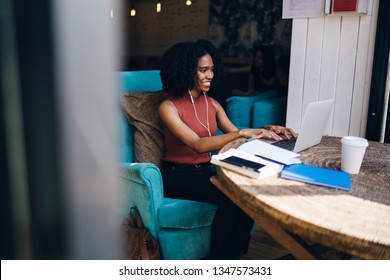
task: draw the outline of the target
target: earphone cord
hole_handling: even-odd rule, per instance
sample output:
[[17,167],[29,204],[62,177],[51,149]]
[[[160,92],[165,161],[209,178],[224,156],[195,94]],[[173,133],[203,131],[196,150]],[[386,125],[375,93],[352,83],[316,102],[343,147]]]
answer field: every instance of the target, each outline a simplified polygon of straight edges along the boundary
[[207,131],[210,137],[211,137],[211,133],[209,124],[208,107],[208,102],[206,96],[206,95],[203,91],[204,99],[205,97],[206,107],[206,122],[207,126],[202,123],[199,118],[197,114],[196,107],[195,107],[193,98],[190,91],[188,91],[189,95],[190,95],[192,104],[194,109],[195,116],[197,120]]

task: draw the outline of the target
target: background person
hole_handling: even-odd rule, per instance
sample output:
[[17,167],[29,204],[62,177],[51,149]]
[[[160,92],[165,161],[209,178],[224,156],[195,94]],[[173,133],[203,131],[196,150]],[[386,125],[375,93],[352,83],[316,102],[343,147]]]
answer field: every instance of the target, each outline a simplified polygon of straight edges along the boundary
[[277,89],[279,93],[279,95],[284,96],[288,94],[289,73],[290,63],[290,56],[286,55],[281,55],[277,60],[277,79],[278,81],[277,86],[278,84]]
[[232,95],[241,96],[249,96],[257,94],[267,90],[277,88],[277,67],[273,51],[271,47],[262,45],[257,47],[253,50],[253,54],[251,64],[246,66],[240,67],[226,67],[225,69],[227,73],[246,73],[250,74],[248,82],[248,91],[244,91],[237,89],[232,89]]

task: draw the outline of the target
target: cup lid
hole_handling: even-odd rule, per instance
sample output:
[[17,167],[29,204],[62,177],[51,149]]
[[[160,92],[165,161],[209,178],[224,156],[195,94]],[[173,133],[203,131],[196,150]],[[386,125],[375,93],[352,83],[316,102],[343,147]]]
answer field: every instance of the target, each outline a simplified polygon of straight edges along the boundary
[[368,146],[368,142],[367,139],[361,137],[349,136],[344,136],[341,140],[341,142],[349,145],[362,147],[366,147]]

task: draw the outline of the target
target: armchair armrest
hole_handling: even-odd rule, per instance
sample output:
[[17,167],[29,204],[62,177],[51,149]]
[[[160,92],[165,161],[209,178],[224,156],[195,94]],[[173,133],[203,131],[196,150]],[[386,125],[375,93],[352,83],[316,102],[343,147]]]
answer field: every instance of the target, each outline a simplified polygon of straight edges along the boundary
[[120,174],[118,175],[122,178],[133,181],[139,183],[144,183],[146,179],[153,181],[157,180],[159,182],[152,182],[155,183],[161,183],[161,187],[160,191],[162,192],[162,183],[161,174],[159,168],[155,165],[151,163],[118,163],[119,169]]
[[135,207],[139,210],[145,227],[150,231],[153,236],[157,237],[159,227],[157,217],[157,210],[163,202],[163,188],[162,179],[160,171],[156,165],[149,163],[119,163],[119,175],[121,179],[121,195],[120,212],[123,217],[128,217],[130,207]]

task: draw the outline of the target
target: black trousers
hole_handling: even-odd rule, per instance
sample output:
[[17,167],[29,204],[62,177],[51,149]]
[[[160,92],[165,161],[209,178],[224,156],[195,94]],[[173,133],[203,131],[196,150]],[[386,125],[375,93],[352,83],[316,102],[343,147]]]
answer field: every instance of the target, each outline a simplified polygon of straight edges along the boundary
[[179,165],[163,162],[161,170],[163,179],[165,197],[174,198],[186,199],[216,204],[218,208],[212,224],[212,230],[210,254],[210,259],[239,259],[242,251],[247,244],[254,221],[247,215],[215,186],[210,181],[210,177],[215,174],[215,168],[209,163],[205,164],[188,166],[184,165]]

